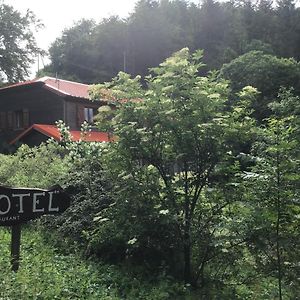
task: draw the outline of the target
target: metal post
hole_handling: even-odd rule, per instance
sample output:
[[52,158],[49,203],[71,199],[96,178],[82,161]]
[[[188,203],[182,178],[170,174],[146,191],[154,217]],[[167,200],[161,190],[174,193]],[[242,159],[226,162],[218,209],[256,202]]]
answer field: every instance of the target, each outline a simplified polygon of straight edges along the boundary
[[19,268],[20,252],[21,231],[21,225],[19,224],[17,225],[12,226],[11,235],[11,261],[12,271],[13,271],[17,272]]

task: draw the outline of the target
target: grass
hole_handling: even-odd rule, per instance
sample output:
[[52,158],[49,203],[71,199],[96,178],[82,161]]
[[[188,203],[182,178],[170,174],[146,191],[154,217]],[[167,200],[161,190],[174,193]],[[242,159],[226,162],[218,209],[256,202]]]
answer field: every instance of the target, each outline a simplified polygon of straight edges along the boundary
[[119,267],[85,260],[76,254],[66,255],[53,248],[50,243],[46,243],[41,233],[33,227],[23,226],[22,230],[21,245],[21,258],[19,271],[15,273],[11,271],[10,259],[10,248],[11,236],[9,228],[0,227],[0,238],[1,242],[0,251],[0,267],[1,271],[0,280],[0,300],[59,299],[59,300],[70,299],[86,299],[109,300],[130,299],[153,300],[176,299],[185,299],[180,296],[185,294],[184,288],[181,284],[175,283],[173,279],[163,277],[155,281],[148,281]]
[[0,279],[0,299],[10,300],[17,299],[83,299],[119,299],[116,295],[116,291],[106,286],[101,284],[98,276],[99,272],[93,264],[84,261],[75,255],[63,256],[50,246],[44,243],[40,233],[30,228],[23,228],[22,233],[21,259],[19,271],[16,273],[11,271],[10,260],[10,230],[1,227],[0,232],[1,245],[0,254],[1,281]]

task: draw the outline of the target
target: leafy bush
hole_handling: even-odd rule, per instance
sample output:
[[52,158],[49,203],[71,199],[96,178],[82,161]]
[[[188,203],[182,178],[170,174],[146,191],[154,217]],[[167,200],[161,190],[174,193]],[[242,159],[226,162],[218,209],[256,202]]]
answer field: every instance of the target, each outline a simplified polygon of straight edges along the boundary
[[63,236],[69,240],[69,245],[72,244],[75,246],[79,244],[88,251],[89,247],[87,239],[87,234],[91,231],[94,224],[93,219],[98,212],[105,208],[110,204],[110,200],[105,191],[105,188],[109,188],[109,183],[106,182],[105,175],[102,164],[102,151],[103,145],[98,143],[72,142],[67,142],[63,141],[66,154],[66,158],[68,161],[68,174],[61,179],[61,183],[72,199],[72,203],[69,209],[63,214],[55,218],[46,218],[46,225],[56,229],[58,234]]
[[0,184],[11,186],[19,186],[28,187],[47,188],[58,183],[65,177],[68,172],[68,167],[67,160],[62,157],[58,148],[50,144],[44,144],[39,147],[33,148],[32,149],[25,145],[20,147],[14,155],[6,155],[0,154]]

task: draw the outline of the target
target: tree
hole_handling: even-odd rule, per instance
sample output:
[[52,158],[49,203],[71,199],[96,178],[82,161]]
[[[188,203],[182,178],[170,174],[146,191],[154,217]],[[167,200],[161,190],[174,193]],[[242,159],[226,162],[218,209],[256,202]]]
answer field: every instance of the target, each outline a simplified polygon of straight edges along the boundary
[[42,51],[37,47],[33,32],[37,30],[42,26],[40,22],[30,10],[23,16],[11,6],[7,5],[0,1],[0,80],[2,81],[15,82],[23,80],[28,76],[29,69],[37,54]]
[[[100,57],[96,60],[97,69],[101,70],[102,74],[102,81],[110,80],[113,77],[117,75],[119,71],[126,70],[130,64],[130,50],[128,44],[128,26],[126,22],[118,17],[114,16],[107,19],[105,19],[96,27],[95,32],[94,40],[95,45],[95,49]],[[100,82],[95,80],[94,82],[96,83]]]
[[279,55],[286,57],[293,57],[298,60],[300,59],[299,52],[299,46],[300,38],[299,40],[300,24],[299,26],[300,9],[295,6],[297,1],[293,0],[277,0],[277,7],[276,11],[277,21],[277,25],[276,36],[274,40],[274,44],[276,48]]
[[[183,276],[186,282],[195,284],[199,278],[203,279],[205,266],[222,249],[211,247],[221,237],[217,234],[221,214],[234,198],[223,196],[231,193],[229,186],[220,184],[216,186],[213,178],[220,178],[220,170],[227,170],[222,182],[230,180],[233,170],[225,164],[231,155],[225,139],[242,132],[244,127],[240,125],[235,128],[236,120],[225,113],[225,104],[228,94],[227,84],[216,80],[215,76],[199,77],[198,72],[202,65],[201,60],[202,52],[189,53],[188,49],[182,49],[157,67],[150,70],[152,74],[147,79],[147,88],[143,90],[139,76],[133,79],[125,73],[120,73],[112,82],[94,87],[91,95],[96,98],[108,97],[118,105],[118,98],[123,100],[118,110],[101,109],[102,119],[101,126],[106,118],[108,125],[117,137],[117,142],[109,146],[106,152],[106,168],[111,174],[111,182],[114,187],[111,197],[116,203],[97,216],[98,224],[94,232],[93,239],[100,249],[108,245],[106,237],[115,231],[115,245],[123,245],[123,250],[128,254],[132,248],[143,256],[144,252],[164,253],[163,259],[170,263],[172,249],[177,255],[173,262],[177,261],[177,266],[183,265]],[[210,193],[206,191],[215,188],[220,192]],[[242,93],[249,96],[251,89],[246,90]],[[108,111],[115,116],[108,117]],[[115,248],[110,244],[110,249]]]
[[199,5],[183,0],[172,1],[168,0],[142,0],[137,2],[133,12],[127,19],[112,17],[93,24],[91,31],[87,25],[78,23],[64,32],[62,37],[58,38],[50,49],[52,63],[49,67],[52,73],[58,73],[69,78],[75,77],[84,82],[100,82],[109,80],[122,70],[134,75],[146,76],[150,67],[156,66],[173,53],[184,47],[188,47],[193,51],[197,49],[204,49],[204,55],[203,60],[207,66],[201,70],[202,75],[213,69],[218,69],[224,64],[251,50],[261,50],[280,57],[293,57],[299,60],[299,29],[300,9],[296,7],[293,0],[287,0],[277,1],[277,6],[272,5],[272,0],[261,0],[257,1],[247,0],[220,1],[210,0],[200,1]]
[[195,39],[196,47],[198,49],[204,49],[204,62],[208,64],[209,69],[218,68],[220,64],[220,60],[215,58],[219,58],[224,49],[227,45],[224,48],[225,40],[224,42],[225,33],[228,28],[227,16],[223,9],[222,5],[218,2],[213,0],[203,0],[198,16],[199,20],[199,25]]
[[299,254],[299,233],[297,229],[299,225],[299,174],[300,161],[299,142],[300,133],[299,120],[299,97],[295,97],[290,90],[281,90],[278,101],[272,104],[272,115],[260,129],[257,141],[253,144],[252,155],[257,161],[250,172],[243,172],[246,186],[245,197],[252,207],[252,219],[249,224],[249,247],[256,261],[259,272],[277,279],[278,299],[285,299],[284,294],[289,298],[296,298],[298,286],[296,258]]
[[258,39],[266,43],[271,43],[274,39],[274,24],[276,24],[275,19],[275,15],[273,7],[273,1],[271,0],[260,0],[257,2],[257,6],[255,10],[255,13],[252,20],[252,25],[249,34],[250,40],[254,39]]
[[[171,23],[169,13],[170,7],[176,4],[169,5],[169,1],[163,1],[161,6],[157,1],[141,0],[136,4],[135,11],[128,20],[128,35],[129,51],[131,59],[131,66],[129,66],[129,72],[135,75],[140,74],[138,75],[146,76],[150,67],[156,66],[169,56],[176,50],[178,50],[182,47],[176,48],[177,45],[174,45],[174,36],[178,27]],[[170,6],[168,11],[165,8],[166,4]]]
[[281,87],[283,86],[288,88],[293,87],[297,96],[300,92],[300,63],[291,58],[289,59],[281,58],[259,51],[251,51],[240,56],[227,64],[224,64],[220,71],[220,77],[230,80],[233,94],[235,93],[245,86],[249,85],[257,88],[261,94],[253,104],[253,107],[257,118],[262,119],[270,115],[270,110],[267,105],[275,100]]
[[99,78],[100,70],[95,70],[95,54],[92,35],[96,25],[94,21],[83,19],[79,21],[72,27],[63,31],[62,37],[56,39],[54,43],[50,47],[49,51],[52,63],[44,69],[44,72],[53,75],[59,74],[58,75],[66,78],[85,82],[89,82],[93,78]]
[[110,79],[124,68],[124,58],[126,50],[127,27],[125,22],[117,17],[113,16],[97,24],[94,20],[89,20],[83,19],[73,25],[74,26],[65,30],[62,36],[56,39],[49,49],[51,60],[51,64],[42,71],[47,74],[57,74],[62,77],[88,83],[93,83]]

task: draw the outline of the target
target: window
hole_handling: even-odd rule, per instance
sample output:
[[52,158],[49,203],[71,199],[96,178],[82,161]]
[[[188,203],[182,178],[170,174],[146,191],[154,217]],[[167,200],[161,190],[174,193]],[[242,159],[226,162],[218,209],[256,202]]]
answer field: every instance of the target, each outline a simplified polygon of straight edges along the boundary
[[7,116],[6,118],[6,113],[4,112],[0,112],[0,130],[2,130],[6,129],[7,124],[6,120]]
[[94,117],[97,112],[96,108],[86,107],[83,105],[79,104],[78,106],[77,104],[77,125],[80,129],[80,127],[84,121],[89,122],[87,123],[93,124],[94,122]]
[[24,123],[23,112],[22,110],[19,110],[14,112],[14,127],[15,129],[19,129],[24,127],[23,124]]
[[23,129],[28,127],[29,125],[29,113],[28,109],[24,109],[20,110],[3,112],[0,112],[0,130],[11,129]]
[[29,127],[29,113],[28,109],[23,109],[21,110],[17,110],[13,112],[13,117],[14,129],[23,129]]
[[84,115],[85,121],[87,121],[89,123],[93,123],[94,113],[93,108],[89,108],[85,107],[84,110]]

